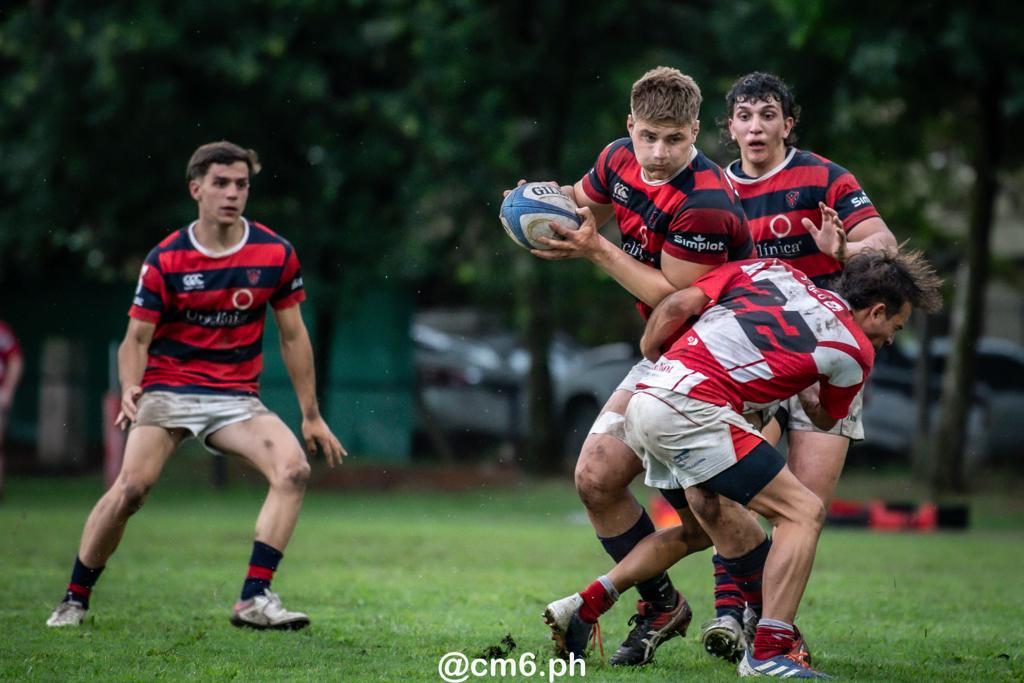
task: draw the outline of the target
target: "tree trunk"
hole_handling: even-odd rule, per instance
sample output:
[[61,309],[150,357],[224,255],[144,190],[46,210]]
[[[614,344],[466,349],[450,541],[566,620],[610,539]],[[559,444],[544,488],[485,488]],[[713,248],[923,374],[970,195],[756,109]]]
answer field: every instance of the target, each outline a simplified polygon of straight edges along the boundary
[[984,299],[990,271],[990,235],[998,186],[996,174],[1001,154],[1001,98],[1003,94],[1003,74],[999,65],[994,65],[979,93],[977,118],[978,132],[973,166],[976,178],[971,204],[969,229],[966,246],[966,257],[957,274],[951,332],[952,342],[944,373],[940,417],[934,445],[935,453],[931,479],[932,490],[936,494],[965,492],[964,456],[969,411],[973,402],[976,371],[975,346],[984,322]]
[[[527,287],[526,312],[526,345],[532,357],[527,386],[527,429],[525,466],[535,473],[554,474],[562,471],[559,424],[550,369],[550,346],[552,338],[553,303],[550,268],[557,268],[566,264],[536,261],[530,264]],[[558,26],[560,39],[551,47],[554,53],[544,59],[548,66],[540,71],[543,82],[531,84],[531,92],[559,92],[570,82],[578,60],[573,19],[577,2],[538,6],[523,14],[527,33],[537,45],[545,45],[543,38],[551,26]],[[569,112],[570,97],[556,97],[543,105],[536,137],[528,141],[524,147],[525,168],[535,175],[526,179],[533,181],[552,180],[561,164]],[[537,102],[535,98],[526,96],[523,102]]]
[[934,365],[932,357],[932,343],[934,320],[932,316],[920,312],[918,320],[919,349],[918,356],[915,360],[913,380],[913,395],[916,413],[912,458],[913,472],[916,480],[923,481],[928,479],[931,460],[931,423],[930,419],[931,393],[931,376]]

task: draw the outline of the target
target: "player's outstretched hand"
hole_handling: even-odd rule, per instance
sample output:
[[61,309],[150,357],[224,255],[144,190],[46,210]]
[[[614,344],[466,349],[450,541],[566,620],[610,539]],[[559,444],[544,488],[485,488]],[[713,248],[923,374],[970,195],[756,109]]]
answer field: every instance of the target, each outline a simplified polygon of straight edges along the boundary
[[123,391],[121,399],[121,408],[116,418],[114,424],[125,431],[137,417],[137,402],[142,393],[141,386],[130,386]]
[[343,458],[349,454],[331,431],[322,417],[318,416],[314,419],[303,419],[301,430],[307,452],[310,456],[314,456],[318,449],[323,453],[328,465],[332,467],[342,463]]
[[847,256],[846,249],[847,237],[841,220],[837,212],[832,208],[819,201],[819,208],[821,212],[821,224],[820,228],[807,218],[802,218],[802,223],[811,235],[820,251],[831,256],[841,262],[845,261]]
[[574,230],[567,229],[555,223],[549,223],[550,229],[562,239],[553,239],[542,237],[535,238],[538,242],[548,247],[548,249],[532,249],[531,254],[546,260],[561,260],[573,258],[593,258],[599,251],[601,237],[597,230],[596,220],[590,207],[581,207],[576,209],[576,213],[581,217],[582,222],[579,228]]

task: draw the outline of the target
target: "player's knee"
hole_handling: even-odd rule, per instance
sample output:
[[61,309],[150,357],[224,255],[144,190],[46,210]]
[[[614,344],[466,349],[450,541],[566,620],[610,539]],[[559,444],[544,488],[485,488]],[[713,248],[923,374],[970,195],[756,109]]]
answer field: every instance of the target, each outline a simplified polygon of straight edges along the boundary
[[585,459],[581,457],[575,472],[575,482],[578,495],[586,508],[593,511],[598,511],[612,505],[623,497],[626,493],[626,488],[606,465],[604,460],[596,459]]
[[819,532],[825,523],[826,515],[826,509],[822,501],[814,493],[807,492],[796,504],[798,519],[800,523]]
[[139,511],[145,502],[145,501],[152,486],[135,480],[121,480],[120,487],[119,510],[126,516],[130,516]]
[[294,459],[282,466],[277,474],[275,485],[292,490],[301,491],[305,489],[310,477],[311,468],[304,457]]

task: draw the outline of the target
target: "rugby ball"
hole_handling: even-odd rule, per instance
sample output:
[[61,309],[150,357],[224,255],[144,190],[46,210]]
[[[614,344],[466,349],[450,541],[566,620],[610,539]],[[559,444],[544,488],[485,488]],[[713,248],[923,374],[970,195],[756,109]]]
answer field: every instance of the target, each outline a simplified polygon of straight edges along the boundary
[[508,236],[518,245],[527,249],[549,249],[535,240],[539,237],[561,239],[552,230],[549,223],[554,223],[567,229],[574,230],[579,228],[581,220],[575,211],[577,207],[574,201],[562,193],[558,187],[545,183],[534,182],[523,184],[511,191],[501,204],[499,218]]

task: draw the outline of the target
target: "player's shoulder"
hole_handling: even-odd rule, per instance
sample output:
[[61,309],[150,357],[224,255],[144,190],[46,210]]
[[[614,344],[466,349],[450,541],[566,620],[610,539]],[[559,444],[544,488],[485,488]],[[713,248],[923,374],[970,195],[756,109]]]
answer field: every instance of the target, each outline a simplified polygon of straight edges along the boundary
[[163,238],[156,246],[153,251],[162,251],[191,248],[191,243],[188,234],[189,226],[184,226],[173,231]]
[[790,168],[813,166],[821,167],[827,169],[830,183],[840,177],[850,173],[846,168],[826,157],[816,153],[804,150],[797,150],[790,164]]
[[249,244],[279,244],[290,250],[293,249],[291,242],[286,238],[258,221],[249,220],[250,231]]
[[616,164],[628,163],[635,160],[632,141],[629,137],[624,137],[612,141],[605,146],[601,153],[601,157],[607,164],[618,163]]

